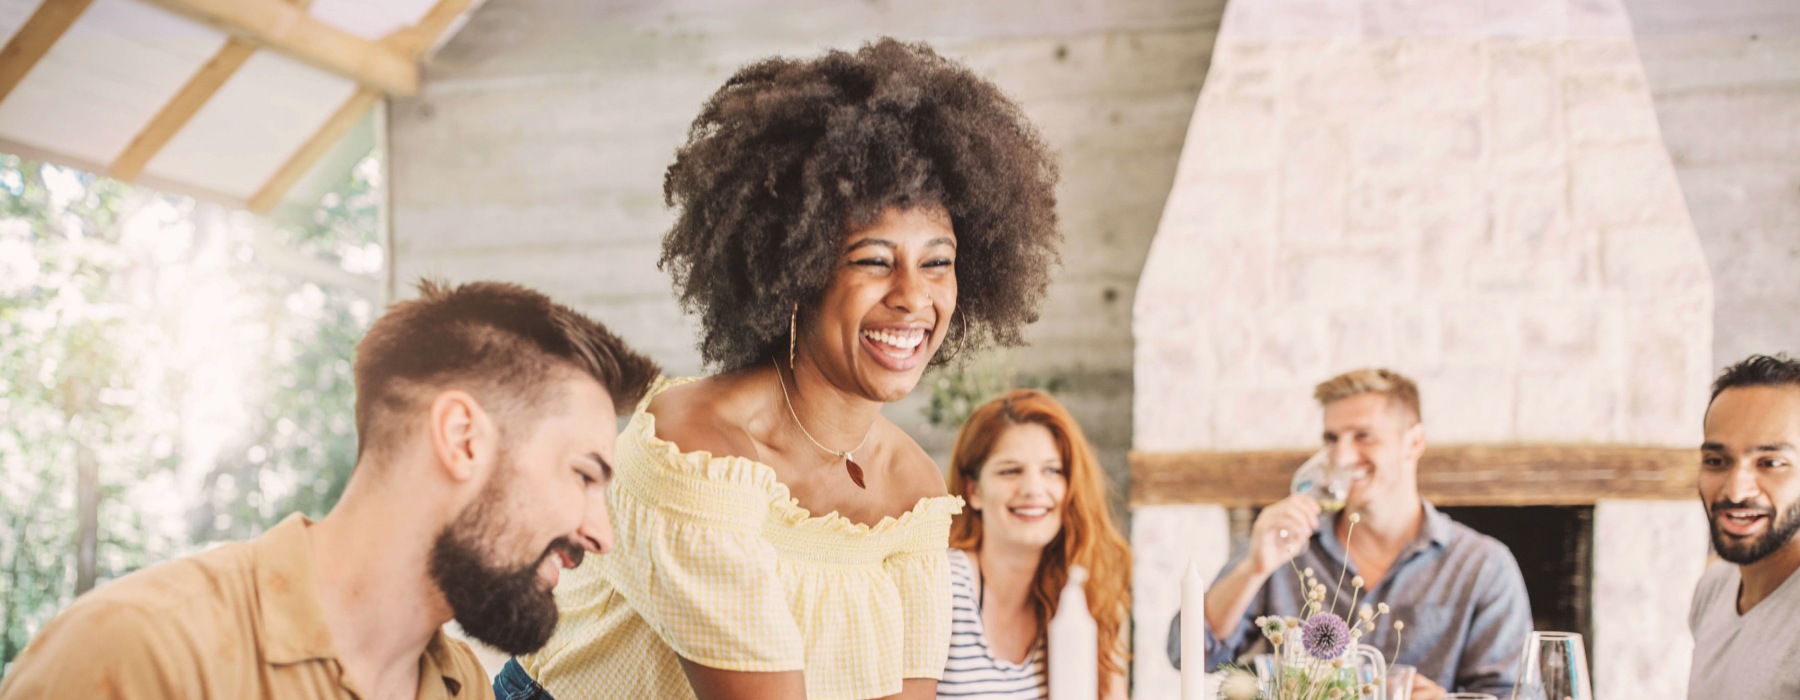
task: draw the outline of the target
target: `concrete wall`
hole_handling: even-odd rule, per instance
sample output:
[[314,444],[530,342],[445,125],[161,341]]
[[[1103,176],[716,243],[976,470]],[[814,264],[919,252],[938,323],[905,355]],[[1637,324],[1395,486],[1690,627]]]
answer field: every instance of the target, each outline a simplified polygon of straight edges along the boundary
[[1699,4],[1684,0],[1626,0],[1663,135],[1712,271],[1715,299],[1713,361],[1718,368],[1754,353],[1781,351],[1800,354],[1800,4],[1783,0],[1721,0]]
[[[1207,64],[1223,0],[1043,0],[884,2],[809,0],[757,4],[717,2],[627,3],[581,0],[489,0],[430,63],[422,96],[393,104],[391,134],[395,276],[402,286],[422,274],[514,280],[537,287],[595,314],[680,374],[700,371],[693,327],[676,309],[667,276],[655,269],[659,240],[672,218],[661,203],[662,174],[699,106],[738,65],[770,54],[813,55],[825,48],[852,48],[880,34],[927,41],[994,80],[1018,100],[1059,154],[1062,173],[1059,208],[1065,235],[1064,260],[1029,348],[1010,358],[1023,373],[1064,377],[1064,399],[1101,449],[1102,459],[1122,487],[1131,427],[1131,301]],[[922,391],[888,411],[936,454],[946,455],[953,434],[922,429]]]

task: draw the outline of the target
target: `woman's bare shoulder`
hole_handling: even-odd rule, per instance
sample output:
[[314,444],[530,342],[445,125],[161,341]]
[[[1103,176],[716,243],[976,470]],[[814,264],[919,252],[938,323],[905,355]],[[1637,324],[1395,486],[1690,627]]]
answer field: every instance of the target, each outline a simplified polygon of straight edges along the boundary
[[942,471],[931,455],[910,436],[894,424],[883,419],[887,423],[885,427],[893,437],[889,448],[893,457],[895,491],[905,503],[907,510],[920,499],[947,496],[946,480]]
[[671,387],[653,398],[646,410],[655,420],[655,434],[657,438],[672,443],[683,452],[705,451],[715,456],[739,456],[755,459],[757,449],[734,415],[739,384],[728,377],[713,376]]

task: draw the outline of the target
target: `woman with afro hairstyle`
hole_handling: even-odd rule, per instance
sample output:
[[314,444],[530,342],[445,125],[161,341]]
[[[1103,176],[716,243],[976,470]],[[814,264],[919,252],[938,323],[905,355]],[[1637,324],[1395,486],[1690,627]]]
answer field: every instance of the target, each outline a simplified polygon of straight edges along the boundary
[[927,367],[993,344],[1019,345],[1023,326],[1034,321],[1061,244],[1054,213],[1055,166],[1048,149],[1017,107],[995,86],[923,45],[883,39],[852,53],[833,51],[813,60],[768,59],[740,69],[706,102],[665,178],[665,200],[679,212],[661,256],[685,310],[699,317],[701,357],[719,373],[703,378],[658,381],[619,438],[617,479],[609,493],[617,550],[574,569],[556,592],[562,615],[556,635],[542,651],[510,665],[496,685],[501,697],[852,700],[934,697],[950,640],[949,526],[962,501],[947,494],[941,472],[922,448],[880,412],[915,389]]

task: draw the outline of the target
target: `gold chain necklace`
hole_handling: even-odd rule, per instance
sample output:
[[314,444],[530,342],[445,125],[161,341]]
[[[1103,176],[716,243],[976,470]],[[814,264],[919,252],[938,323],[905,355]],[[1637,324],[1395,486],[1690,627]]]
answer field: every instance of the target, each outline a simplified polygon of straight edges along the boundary
[[862,449],[873,432],[874,425],[872,424],[862,440],[855,448],[845,451],[834,450],[822,444],[807,431],[794,408],[785,385],[785,381],[780,370],[778,360],[771,359],[777,371],[777,379],[787,408],[795,423],[807,439],[819,449],[845,461],[847,471],[851,479],[858,487],[866,490],[863,470],[854,460],[853,453]]

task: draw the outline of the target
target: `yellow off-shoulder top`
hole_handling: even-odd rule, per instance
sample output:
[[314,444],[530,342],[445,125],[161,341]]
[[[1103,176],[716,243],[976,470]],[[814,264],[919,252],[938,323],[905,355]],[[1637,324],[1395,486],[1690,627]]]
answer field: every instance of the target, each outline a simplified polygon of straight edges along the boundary
[[861,700],[899,693],[904,678],[941,678],[949,646],[951,606],[946,548],[951,517],[961,511],[962,499],[952,496],[921,499],[910,511],[872,526],[854,523],[836,513],[814,517],[792,498],[771,467],[748,458],[684,451],[655,435],[655,417],[645,410],[654,395],[690,380],[657,380],[619,439],[615,480],[607,493],[617,546],[612,553],[587,557],[581,566],[566,573],[555,594],[561,615],[555,635],[543,650],[519,662],[554,697],[576,699],[667,700],[695,698],[679,666],[679,658],[722,670],[761,672],[803,670],[808,700]]

